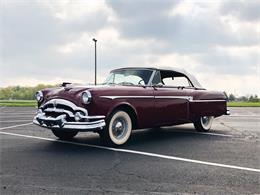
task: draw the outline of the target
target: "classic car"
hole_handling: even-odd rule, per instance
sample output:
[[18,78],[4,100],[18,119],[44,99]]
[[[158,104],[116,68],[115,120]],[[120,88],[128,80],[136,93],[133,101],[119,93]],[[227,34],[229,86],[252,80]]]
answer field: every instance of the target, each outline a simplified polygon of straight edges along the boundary
[[102,140],[109,144],[116,145],[122,145],[128,141],[133,130],[137,129],[176,125],[188,123],[193,123],[197,131],[209,131],[214,118],[218,117],[225,114],[229,114],[229,110],[227,110],[227,98],[223,92],[209,91],[202,87],[195,77],[181,69],[164,68],[131,67],[112,70],[103,84],[94,86],[81,86],[68,83],[63,83],[60,87],[48,89],[44,89],[36,93],[36,98],[38,102],[38,110],[36,115],[33,120],[34,124],[51,129],[54,135],[61,139],[71,139],[79,132],[90,131],[97,132]]

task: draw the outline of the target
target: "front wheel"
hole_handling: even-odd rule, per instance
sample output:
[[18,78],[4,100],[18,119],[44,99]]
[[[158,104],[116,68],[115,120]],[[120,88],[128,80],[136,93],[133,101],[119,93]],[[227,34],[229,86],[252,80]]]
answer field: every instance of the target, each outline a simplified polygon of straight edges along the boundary
[[210,129],[212,125],[212,121],[213,123],[214,117],[212,116],[204,116],[200,117],[197,121],[194,122],[194,127],[195,127],[197,131],[202,132],[208,132]]
[[132,130],[132,121],[128,113],[122,110],[118,110],[112,114],[108,121],[107,126],[106,128],[102,130],[103,131],[99,133],[102,140],[105,141],[106,144],[120,146],[118,145],[122,145],[126,143],[130,137]]
[[75,136],[77,135],[78,131],[72,131],[62,130],[58,130],[52,129],[53,134],[57,137],[62,140],[67,140],[71,139]]

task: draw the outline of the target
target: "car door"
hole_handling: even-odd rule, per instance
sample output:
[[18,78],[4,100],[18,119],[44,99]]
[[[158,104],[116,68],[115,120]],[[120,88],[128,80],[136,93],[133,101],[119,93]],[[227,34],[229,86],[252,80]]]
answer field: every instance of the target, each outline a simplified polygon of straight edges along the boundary
[[155,116],[156,123],[158,126],[163,125],[171,125],[181,123],[187,121],[189,116],[188,114],[189,104],[189,91],[184,88],[186,87],[179,86],[175,86],[167,84],[163,79],[170,78],[174,77],[174,72],[172,72],[172,76],[170,71],[166,73],[162,73],[164,74],[164,78],[161,76],[162,72],[161,71],[157,71],[153,80],[154,92],[155,102],[154,100]]

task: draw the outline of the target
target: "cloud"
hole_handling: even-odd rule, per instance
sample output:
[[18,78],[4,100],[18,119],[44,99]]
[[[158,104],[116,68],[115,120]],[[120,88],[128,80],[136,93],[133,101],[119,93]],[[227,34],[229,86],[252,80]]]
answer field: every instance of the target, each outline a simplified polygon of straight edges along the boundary
[[[78,3],[73,5],[69,4],[50,4],[40,1],[38,2],[24,2],[10,3],[6,2],[1,8],[1,16],[2,20],[1,27],[2,40],[1,65],[1,71],[4,77],[22,78],[27,77],[31,77],[51,79],[59,75],[63,78],[69,77],[74,74],[75,78],[79,76],[84,79],[84,76],[73,70],[85,68],[89,57],[87,53],[80,55],[71,56],[63,55],[55,50],[56,48],[68,43],[72,42],[87,31],[92,36],[96,30],[106,25],[107,21],[107,15],[109,10],[105,11],[104,4],[97,3],[98,7],[95,11],[88,11],[93,5]],[[83,7],[79,15],[77,11]],[[68,10],[74,13],[67,13]],[[64,17],[57,17],[62,15]]]
[[[80,81],[88,83],[93,82],[94,56],[93,37],[97,38],[98,66],[98,80],[102,81],[111,69],[127,66],[173,66],[185,69],[201,78],[202,82],[214,77],[213,81],[205,82],[206,86],[214,89],[223,87],[229,90],[233,87],[237,92],[242,94],[246,91],[253,93],[257,92],[256,86],[248,83],[257,83],[256,79],[259,74],[260,33],[259,22],[258,1],[214,1],[208,2],[199,0],[195,2],[189,0],[175,1],[169,0],[159,1],[155,0],[127,1],[102,0],[92,1],[75,0],[74,1],[4,1],[0,9],[0,50],[1,54],[0,61],[1,76],[0,87],[12,84],[30,84],[41,82]],[[224,83],[229,77],[241,84],[240,77],[246,80],[246,85],[242,86],[233,84],[226,88]],[[250,88],[245,91],[245,86]]]
[[202,64],[198,66],[198,69],[203,69],[204,71],[224,74],[228,74],[232,73],[234,75],[248,75],[256,73],[260,60],[258,53],[259,55],[259,47],[255,46],[233,47],[228,47],[218,46],[214,48],[213,48],[202,54],[194,55],[194,58]]
[[[115,24],[122,37],[133,39],[147,38],[147,37],[155,39],[159,42],[164,42],[169,44],[163,51],[165,53],[170,53],[174,52],[179,53],[196,53],[208,51],[208,48],[219,44],[222,45],[253,45],[259,42],[255,28],[246,29],[246,31],[241,28],[239,33],[232,31],[232,27],[229,23],[222,19],[218,9],[215,8],[214,3],[197,2],[193,3],[190,1],[166,1],[162,4],[158,1],[154,1],[150,2],[144,1],[140,4],[133,1],[124,2],[114,1],[108,1],[109,6],[113,9],[117,16],[120,20]],[[216,7],[220,7],[217,3]]]
[[230,15],[235,16],[242,20],[249,22],[251,22],[260,21],[260,14],[259,9],[260,5],[260,1],[256,0],[252,0],[248,1],[244,0],[238,0],[236,1],[227,1],[222,4],[221,8],[220,8],[222,13],[226,15]]

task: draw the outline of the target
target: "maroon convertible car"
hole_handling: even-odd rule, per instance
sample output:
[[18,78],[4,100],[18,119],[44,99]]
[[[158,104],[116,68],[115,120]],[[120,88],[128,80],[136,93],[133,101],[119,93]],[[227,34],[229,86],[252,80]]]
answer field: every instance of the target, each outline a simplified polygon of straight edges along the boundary
[[59,88],[45,89],[36,93],[36,98],[38,102],[38,110],[36,115],[33,120],[34,124],[51,129],[55,136],[61,139],[68,139],[73,138],[79,131],[90,131],[97,132],[106,143],[114,145],[121,145],[127,142],[131,134],[132,130],[136,129],[175,125],[187,123],[193,123],[195,127],[198,131],[209,131],[214,118],[229,113],[226,106],[227,98],[223,92],[208,91],[202,87],[194,77],[183,70],[177,69],[143,68],[122,68],[111,71],[105,82],[101,85],[95,86],[78,86],[67,83],[63,83]]

